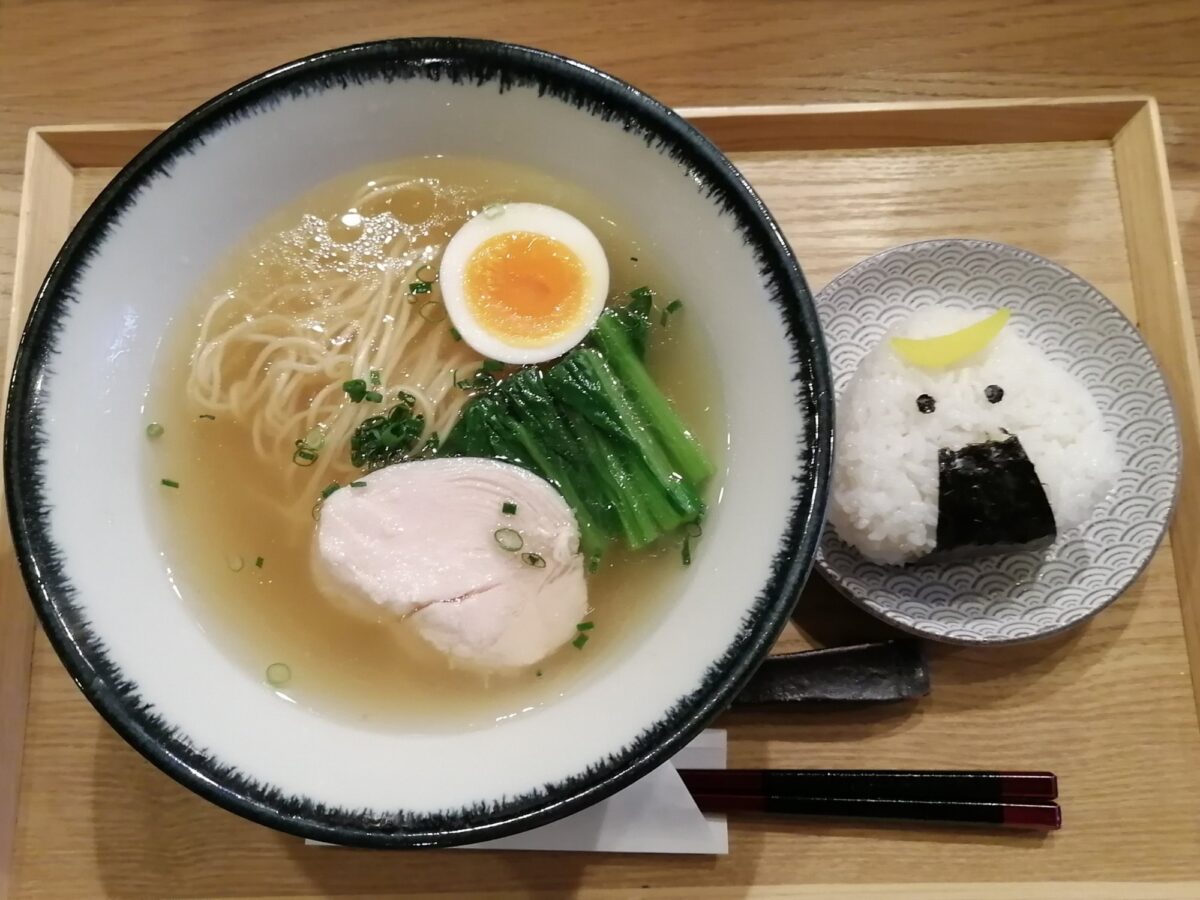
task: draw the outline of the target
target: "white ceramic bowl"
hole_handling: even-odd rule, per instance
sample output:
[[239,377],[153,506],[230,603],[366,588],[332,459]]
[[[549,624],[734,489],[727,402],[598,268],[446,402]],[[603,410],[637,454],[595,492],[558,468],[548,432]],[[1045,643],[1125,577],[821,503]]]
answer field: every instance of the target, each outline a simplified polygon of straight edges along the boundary
[[[823,515],[831,444],[830,378],[816,318],[803,277],[774,221],[732,165],[685,121],[644,94],[585,65],[531,49],[472,40],[418,38],[342,48],[285,65],[229,90],[176,123],[121,172],[85,214],[47,275],[20,346],[9,404],[5,451],[8,509],[26,582],[49,637],[80,688],[127,741],[188,788],[250,819],[317,839],[373,846],[447,845],[488,839],[545,823],[613,793],[667,759],[723,708],[754,669],[782,627],[810,566]],[[263,691],[211,641],[174,591],[146,505],[158,477],[144,468],[142,405],[163,334],[202,278],[257,221],[311,187],[354,167],[401,156],[426,154],[489,156],[530,165],[581,185],[627,211],[712,337],[730,432],[723,498],[706,524],[704,543],[680,599],[616,663],[565,700],[489,729],[449,734],[368,731],[316,716]]]

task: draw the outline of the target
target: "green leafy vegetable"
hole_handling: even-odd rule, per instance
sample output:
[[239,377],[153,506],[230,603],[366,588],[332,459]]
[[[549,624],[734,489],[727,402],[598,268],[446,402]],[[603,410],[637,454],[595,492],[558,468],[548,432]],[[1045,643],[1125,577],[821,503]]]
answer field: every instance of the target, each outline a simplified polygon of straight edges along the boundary
[[714,467],[695,438],[687,428],[654,382],[642,362],[636,347],[615,318],[606,311],[599,319],[592,333],[599,351],[625,386],[639,411],[686,481],[698,485],[712,476]]
[[470,379],[460,379],[455,382],[456,387],[463,390],[485,392],[489,391],[497,385],[498,379],[493,375],[485,370],[482,366]]
[[619,538],[636,550],[703,517],[702,488],[713,472],[712,464],[644,367],[638,343],[648,330],[653,297],[648,288],[633,291],[628,305],[603,312],[587,346],[577,348],[545,372],[529,366],[493,384],[470,401],[440,450],[444,456],[477,456],[501,459],[535,472],[557,488],[575,514],[580,530],[580,550],[593,572],[610,541]]
[[653,309],[654,294],[649,287],[641,287],[629,292],[630,300],[625,306],[611,308],[605,312],[626,334],[632,344],[640,360],[645,358],[651,323],[650,315]]

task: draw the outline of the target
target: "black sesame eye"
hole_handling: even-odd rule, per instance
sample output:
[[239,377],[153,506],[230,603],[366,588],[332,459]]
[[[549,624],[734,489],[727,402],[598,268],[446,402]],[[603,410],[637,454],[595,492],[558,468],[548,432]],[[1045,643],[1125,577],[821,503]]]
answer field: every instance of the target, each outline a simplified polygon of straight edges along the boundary
[[998,385],[993,384],[987,386],[984,391],[985,396],[988,401],[993,404],[1000,402],[1003,398],[1004,394],[1003,388]]
[[929,414],[934,412],[936,406],[935,399],[930,395],[926,394],[922,394],[917,397],[916,402],[917,409],[924,414]]

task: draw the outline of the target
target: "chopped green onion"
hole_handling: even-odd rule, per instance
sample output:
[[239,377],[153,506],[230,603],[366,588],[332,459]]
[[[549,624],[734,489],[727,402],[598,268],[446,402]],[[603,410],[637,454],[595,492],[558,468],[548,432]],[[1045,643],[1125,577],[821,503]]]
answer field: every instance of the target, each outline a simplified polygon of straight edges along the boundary
[[169,479],[163,478],[165,479],[161,479],[161,485],[171,488],[179,488],[179,482]]
[[302,446],[297,448],[293,455],[292,461],[297,465],[304,467],[310,466],[315,462],[318,457],[318,453]]
[[314,451],[321,450],[325,442],[325,432],[322,427],[318,426],[312,429],[302,440],[304,446]]
[[700,522],[697,520],[683,524],[683,530],[686,537],[697,538],[701,536],[703,532]]
[[432,289],[432,283],[428,281],[417,281],[409,284],[409,292],[413,295],[418,295],[430,293]]
[[594,628],[594,622],[589,621],[585,621],[577,624],[577,630],[581,632],[590,630]]
[[343,382],[343,389],[353,403],[361,403],[367,394],[368,388],[366,382],[362,379],[353,379]]
[[660,325],[666,326],[671,315],[682,308],[682,301],[677,299],[670,302],[662,311],[660,319]]
[[452,326],[451,325],[450,331],[452,338],[456,341],[462,341],[462,336],[458,329]]
[[[414,415],[409,401],[402,399],[400,403],[392,407],[386,415],[370,416],[357,427],[351,437],[350,446],[351,463],[359,468],[373,468],[399,461],[407,457],[424,431],[425,421],[423,415]],[[400,398],[407,398],[415,405],[415,398],[401,392]]]
[[383,396],[381,392],[377,391],[368,391],[363,395],[363,399],[369,402],[378,403],[383,402]]
[[352,488],[362,488],[367,486],[367,482],[363,481],[356,481],[352,482],[348,485]]
[[685,566],[690,566],[692,559],[691,554],[690,537],[685,537],[683,542],[681,551],[682,563]]
[[505,364],[499,361],[491,359],[484,359],[479,370],[485,373],[493,373],[502,370],[505,366]]
[[264,564],[264,559],[262,556],[258,556],[255,561],[255,565],[257,568],[262,569]]
[[244,559],[239,555],[232,555],[226,557],[227,564],[231,571],[238,572],[244,568]]
[[546,564],[545,560],[540,554],[529,552],[522,554],[522,559],[523,563],[535,568],[545,568]]
[[634,289],[629,292],[629,296],[634,300],[644,303],[651,303],[653,299],[653,291],[647,286],[644,286]]
[[425,444],[421,449],[420,453],[423,455],[431,455],[436,453],[440,446],[440,438],[436,431],[431,433]]
[[497,529],[494,533],[494,538],[497,544],[503,549],[509,552],[515,552],[520,550],[523,545],[523,539],[518,532],[510,528],[505,527]]
[[582,649],[589,639],[589,636],[585,633],[579,633],[571,643],[577,649]]
[[506,515],[515,515],[518,509],[517,504],[511,501],[505,501],[502,505],[502,512]]
[[268,666],[266,670],[266,678],[269,684],[276,687],[283,686],[289,682],[292,674],[289,666],[285,663],[277,662]]
[[199,414],[198,419],[204,420],[215,421],[217,416],[209,414]]
[[378,387],[381,383],[381,374],[379,370],[370,370],[369,375],[370,385]]
[[542,670],[538,669],[535,674],[537,675],[535,676],[541,678],[543,674]]
[[147,437],[151,439],[155,439],[161,436],[165,430],[163,426],[156,422],[151,422],[145,429]]
[[322,500],[326,499],[335,492],[341,488],[340,484],[336,482],[332,482],[323,489],[321,493],[321,498]]
[[397,395],[397,399],[405,405],[411,407],[415,405],[416,399],[412,394],[402,391]]
[[632,256],[631,255],[630,260],[634,262],[638,262],[639,261],[638,257]]
[[418,314],[426,321],[432,323],[437,323],[443,321],[447,318],[447,314],[443,305],[436,300],[430,299],[422,303],[418,310]]

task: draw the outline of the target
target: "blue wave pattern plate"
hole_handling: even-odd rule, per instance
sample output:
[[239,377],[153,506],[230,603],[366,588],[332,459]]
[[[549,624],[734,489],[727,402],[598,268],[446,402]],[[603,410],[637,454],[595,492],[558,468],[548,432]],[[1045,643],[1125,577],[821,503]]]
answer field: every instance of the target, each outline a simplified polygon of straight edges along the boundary
[[869,258],[836,277],[816,298],[839,396],[863,357],[889,330],[918,309],[935,303],[961,309],[1006,307],[1014,314],[1009,326],[1085,383],[1098,403],[1109,431],[1115,435],[1122,468],[1113,491],[1081,528],[1062,534],[1049,549],[950,563],[889,567],[867,561],[827,527],[816,560],[824,575],[858,605],[906,632],[957,644],[1004,644],[1048,636],[1084,621],[1113,601],[1142,572],[1164,534],[1175,502],[1180,470],[1179,431],[1167,387],[1150,351],[1136,329],[1112,303],[1088,283],[1062,267],[1028,251],[993,242],[970,240],[934,240],[896,247]]

